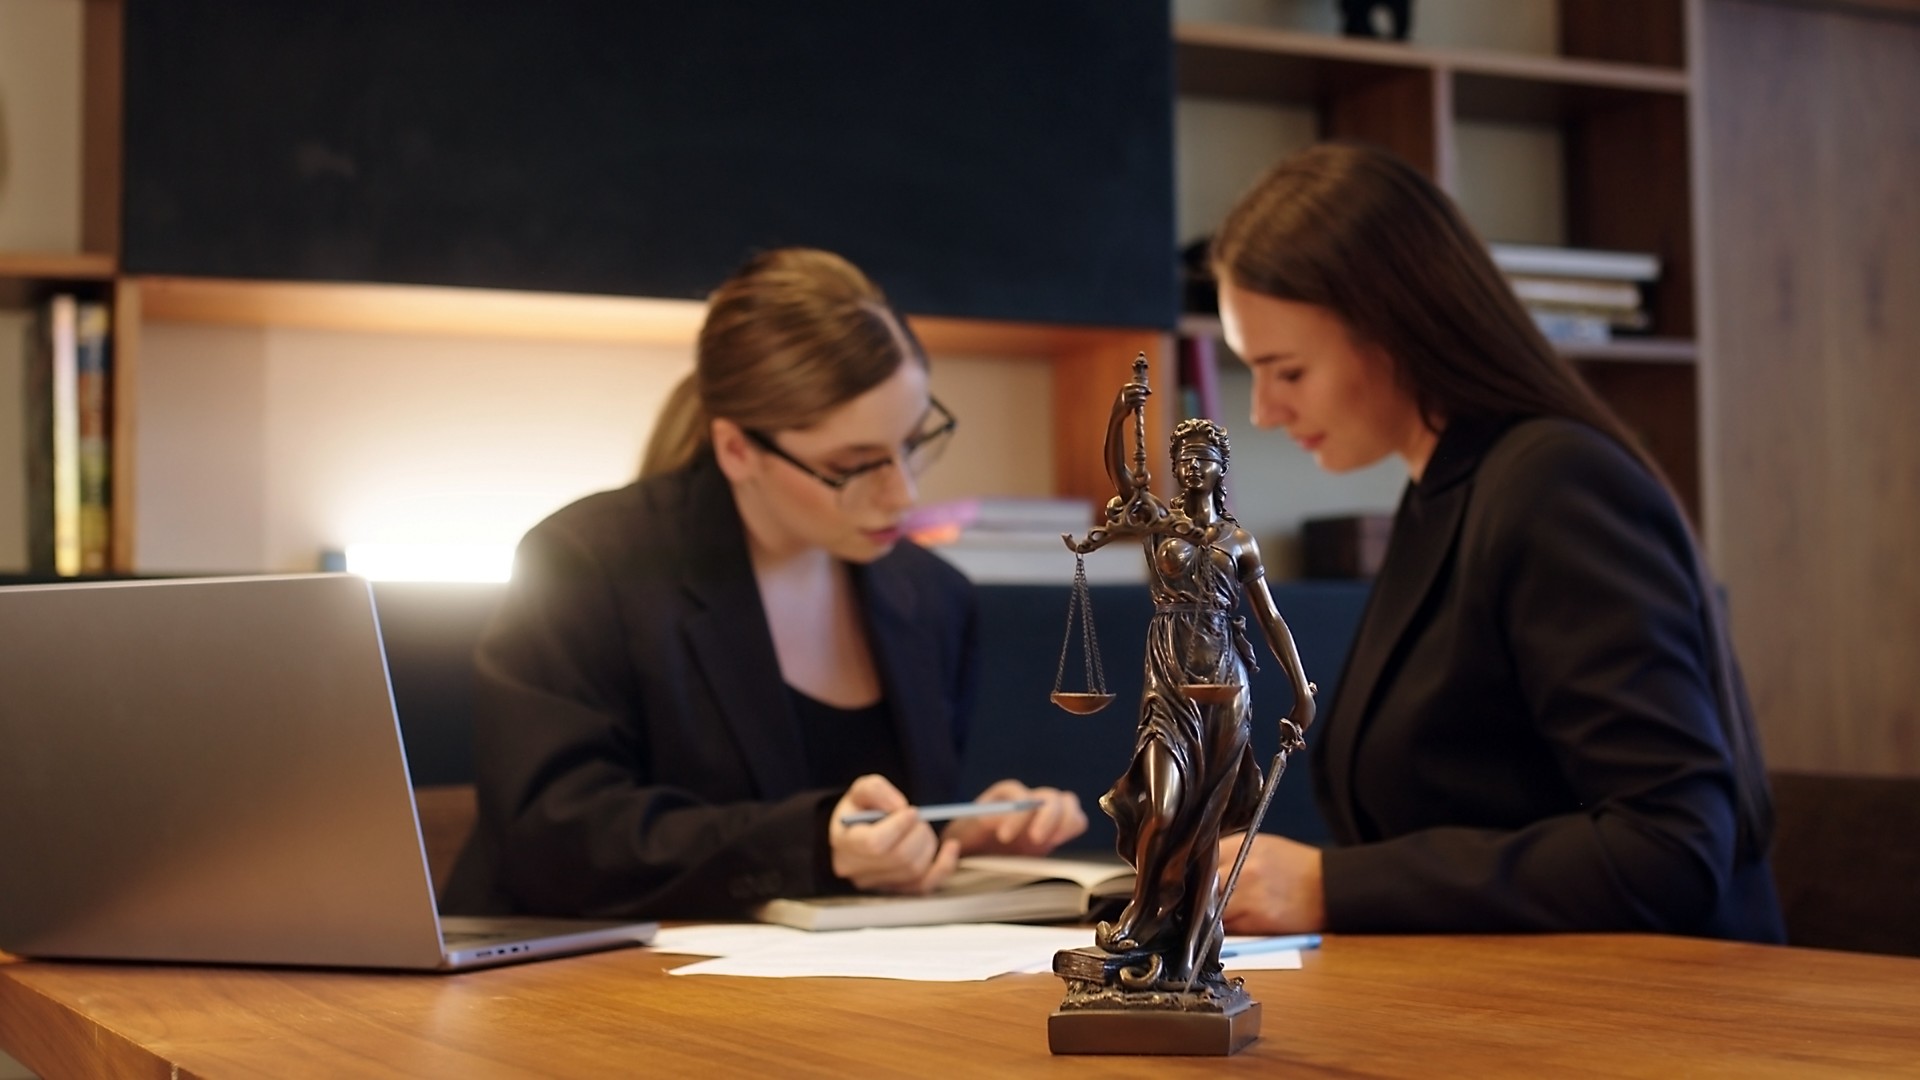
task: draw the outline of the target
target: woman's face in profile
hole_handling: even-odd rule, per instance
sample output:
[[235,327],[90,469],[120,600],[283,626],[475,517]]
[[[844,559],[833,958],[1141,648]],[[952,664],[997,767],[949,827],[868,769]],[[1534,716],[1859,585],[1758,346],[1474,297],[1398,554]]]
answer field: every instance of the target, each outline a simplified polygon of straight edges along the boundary
[[1326,308],[1272,297],[1223,281],[1220,287],[1220,306],[1226,342],[1253,372],[1251,422],[1259,428],[1282,429],[1325,470],[1338,473],[1371,466],[1391,454],[1412,455],[1429,435],[1411,398],[1394,379],[1391,361],[1381,350],[1357,345],[1342,321]]
[[[769,525],[783,535],[764,539],[822,548],[839,558],[864,563],[885,555],[901,537],[903,517],[918,498],[914,477],[903,467],[906,442],[927,422],[930,408],[927,371],[917,363],[908,360],[885,381],[832,410],[811,426],[771,433],[780,448],[819,475],[836,478],[858,473],[858,479],[838,490],[791,463],[761,450],[752,479],[763,496]],[[894,463],[871,469],[862,468],[891,458]]]

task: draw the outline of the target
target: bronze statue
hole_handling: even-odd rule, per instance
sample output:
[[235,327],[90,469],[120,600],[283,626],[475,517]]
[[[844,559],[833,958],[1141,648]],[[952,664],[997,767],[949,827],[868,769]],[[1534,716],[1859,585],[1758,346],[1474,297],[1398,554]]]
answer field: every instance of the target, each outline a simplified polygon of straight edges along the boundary
[[[1148,388],[1144,355],[1114,403],[1105,444],[1106,462],[1117,492],[1106,508],[1104,525],[1067,544],[1079,557],[1123,538],[1141,541],[1155,607],[1148,634],[1143,693],[1131,764],[1099,802],[1118,827],[1118,852],[1137,870],[1133,895],[1118,919],[1098,925],[1094,948],[1061,952],[1054,969],[1068,981],[1068,994],[1049,1027],[1055,1052],[1232,1053],[1258,1034],[1258,1005],[1220,968],[1221,914],[1244,859],[1245,845],[1225,883],[1219,883],[1219,838],[1224,834],[1256,831],[1288,755],[1299,747],[1314,714],[1313,686],[1306,678],[1292,637],[1270,594],[1256,543],[1226,509],[1223,483],[1231,456],[1225,429],[1207,419],[1186,419],[1173,431],[1170,454],[1177,491],[1170,505],[1151,492],[1142,432]],[[1281,748],[1265,784],[1252,748],[1247,675],[1258,667],[1238,609],[1243,597],[1295,688],[1295,715],[1281,721]],[[1128,458],[1128,420],[1136,431],[1131,462]]]

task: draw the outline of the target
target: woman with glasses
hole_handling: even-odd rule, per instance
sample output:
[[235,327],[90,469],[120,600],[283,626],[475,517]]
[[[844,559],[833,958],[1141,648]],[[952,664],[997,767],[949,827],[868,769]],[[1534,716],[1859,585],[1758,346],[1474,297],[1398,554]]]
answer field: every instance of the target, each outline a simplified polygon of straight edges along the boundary
[[[955,821],[939,833],[910,807],[954,800],[975,669],[973,595],[966,579],[901,536],[919,476],[951,439],[956,420],[929,393],[926,354],[878,289],[847,261],[824,251],[784,248],[755,257],[712,295],[693,371],[663,406],[637,483],[580,500],[540,523],[521,542],[507,602],[478,648],[475,721],[480,821],[446,891],[448,912],[704,918],[745,912],[766,899],[850,890],[921,892],[942,884],[963,852],[1043,853],[1085,830],[1085,816],[1074,794],[1001,780],[978,798],[1038,800],[1034,810]],[[884,812],[877,823],[847,825],[843,819],[866,810]]]

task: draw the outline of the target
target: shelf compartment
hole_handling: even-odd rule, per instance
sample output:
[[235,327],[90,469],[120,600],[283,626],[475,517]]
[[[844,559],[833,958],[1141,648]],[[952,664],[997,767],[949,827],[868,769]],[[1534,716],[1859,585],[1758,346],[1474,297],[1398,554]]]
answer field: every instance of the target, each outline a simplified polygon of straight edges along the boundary
[[[143,320],[361,332],[428,334],[682,347],[692,351],[706,307],[700,301],[426,286],[233,280],[153,276],[134,279]],[[1161,329],[1088,327],[909,316],[916,334],[930,353],[958,359],[974,356],[1029,359],[1052,365],[1057,493],[1104,500],[1111,493],[1099,458],[1086,451],[1103,437],[1111,392],[1126,380],[1136,352],[1149,354],[1157,384],[1166,385],[1172,377],[1167,333]],[[1163,439],[1168,428],[1161,397],[1148,404],[1150,438]]]
[[75,288],[90,292],[103,291],[115,276],[115,259],[110,255],[90,253],[0,252],[0,308],[18,308],[33,305],[43,294],[58,288]]

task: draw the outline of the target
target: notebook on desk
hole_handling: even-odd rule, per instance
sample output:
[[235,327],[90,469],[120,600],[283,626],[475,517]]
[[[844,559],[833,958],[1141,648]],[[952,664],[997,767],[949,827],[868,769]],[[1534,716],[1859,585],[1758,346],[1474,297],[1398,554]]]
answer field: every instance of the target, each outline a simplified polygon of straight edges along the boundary
[[437,914],[370,589],[365,580],[343,574],[0,587],[0,933],[0,951],[35,957],[330,966],[452,971],[648,942],[654,924],[515,919],[443,919]]

